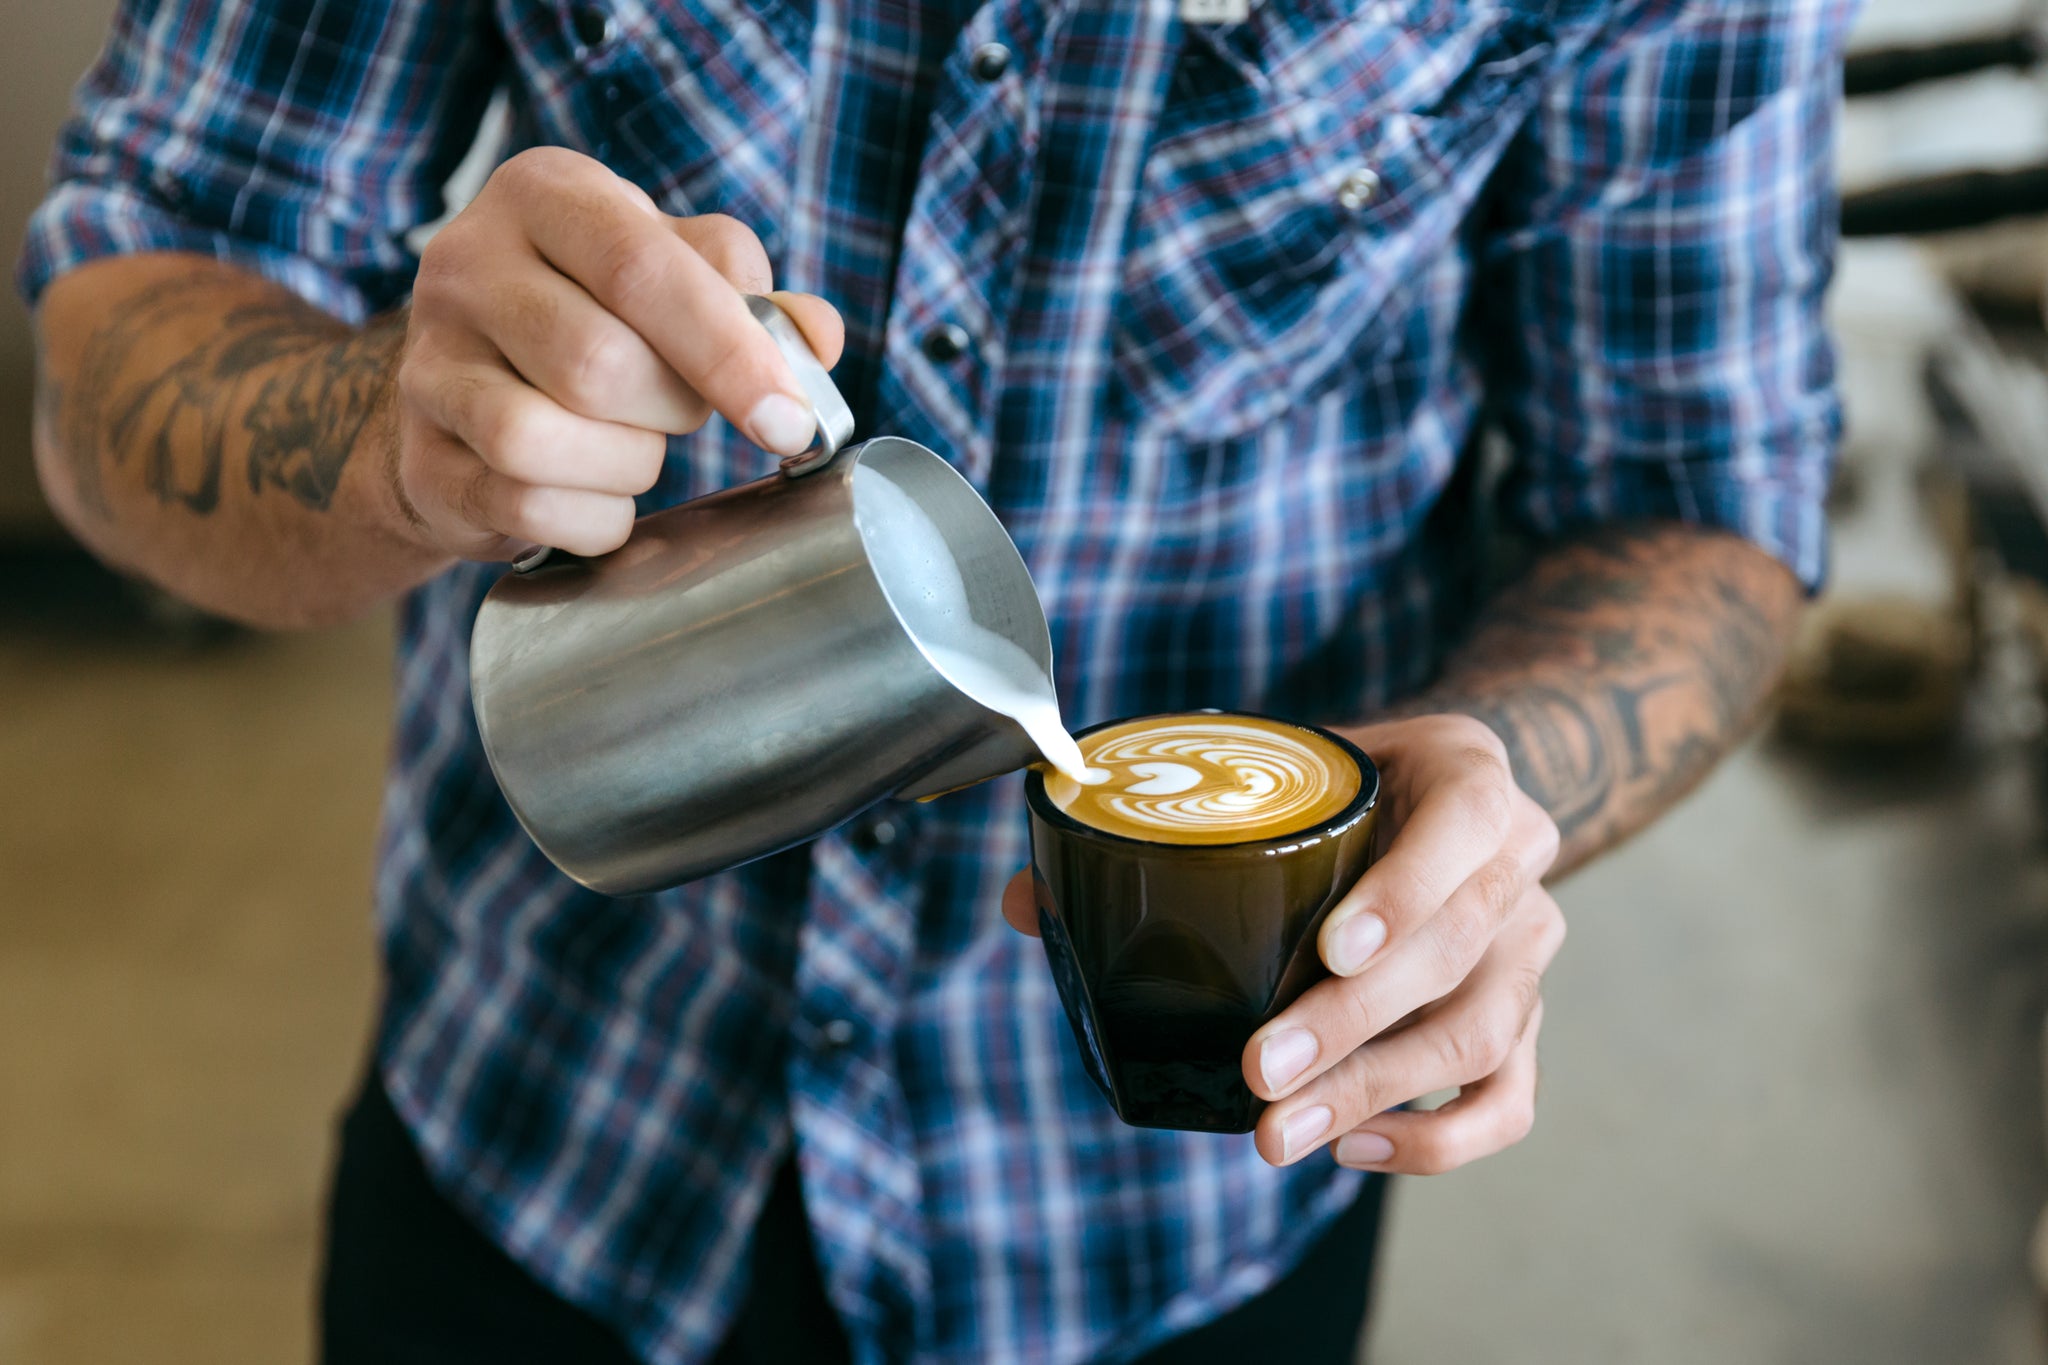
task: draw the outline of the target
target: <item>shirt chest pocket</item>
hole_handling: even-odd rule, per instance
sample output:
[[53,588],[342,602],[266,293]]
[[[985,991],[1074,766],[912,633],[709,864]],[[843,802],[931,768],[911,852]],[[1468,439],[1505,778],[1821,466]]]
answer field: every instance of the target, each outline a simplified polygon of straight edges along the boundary
[[790,170],[801,135],[808,90],[809,19],[788,0],[674,0],[606,8],[571,0],[556,0],[548,7],[557,36],[554,50],[537,43],[530,97],[542,139],[582,147],[649,192],[669,213],[726,213],[754,228],[777,255],[787,215]]
[[1382,320],[1400,307],[1402,290],[1436,254],[1449,249],[1514,128],[1534,103],[1552,46],[1546,0],[1491,4],[1444,0],[1348,13],[1341,0],[1267,0],[1246,24],[1188,32],[1145,166],[1127,235],[1112,343],[1119,399],[1134,422],[1200,439],[1241,435],[1370,361]]

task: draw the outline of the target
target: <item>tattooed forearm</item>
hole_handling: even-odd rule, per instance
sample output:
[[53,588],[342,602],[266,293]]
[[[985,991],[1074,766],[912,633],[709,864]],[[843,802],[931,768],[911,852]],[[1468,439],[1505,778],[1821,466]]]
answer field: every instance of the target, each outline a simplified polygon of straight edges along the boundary
[[410,523],[398,477],[401,421],[394,380],[405,342],[405,319],[392,316],[361,330],[345,325],[250,271],[194,253],[145,252],[91,261],[54,279],[35,307],[38,404],[32,444],[37,473],[52,510],[78,540],[107,563],[209,612],[264,628],[293,628],[354,620],[445,569],[451,561]]
[[1672,524],[1619,529],[1545,553],[1529,574],[1490,604],[1471,639],[1456,653],[1439,684],[1401,709],[1405,711],[1457,711],[1476,716],[1503,736],[1519,784],[1552,814],[1564,836],[1559,869],[1578,864],[1638,828],[1692,787],[1743,733],[1778,676],[1802,596],[1791,575],[1762,551],[1731,536]]
[[283,490],[307,506],[325,510],[331,501],[342,469],[389,382],[392,357],[402,332],[396,320],[387,320],[359,334],[329,344],[309,356],[305,365],[274,372],[242,417],[250,439],[245,468],[252,493],[269,486]]
[[[102,518],[112,517],[109,481],[132,469],[155,502],[205,516],[219,508],[226,469],[241,464],[251,493],[281,489],[306,508],[326,509],[347,461],[383,397],[403,328],[396,318],[358,331],[274,290],[221,311],[223,285],[217,273],[164,278],[140,290],[87,341],[78,367],[59,400],[61,443],[80,506]],[[216,320],[202,340],[165,361],[158,337],[194,314]]]

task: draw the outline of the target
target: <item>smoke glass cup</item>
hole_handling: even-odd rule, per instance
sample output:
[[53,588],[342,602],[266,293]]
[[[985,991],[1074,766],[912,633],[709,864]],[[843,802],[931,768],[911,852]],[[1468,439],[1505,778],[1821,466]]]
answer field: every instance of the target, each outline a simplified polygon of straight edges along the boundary
[[1034,887],[1042,938],[1060,995],[1091,1076],[1124,1122],[1137,1126],[1229,1133],[1250,1132],[1265,1105],[1242,1080],[1241,1055],[1251,1035],[1327,974],[1315,946],[1322,919],[1373,861],[1379,779],[1373,762],[1353,744],[1321,727],[1281,721],[1322,737],[1357,762],[1359,792],[1341,811],[1317,824],[1281,837],[1221,845],[1168,844],[1125,837],[1088,827],[1057,808],[1047,794],[1042,770],[1026,774]]

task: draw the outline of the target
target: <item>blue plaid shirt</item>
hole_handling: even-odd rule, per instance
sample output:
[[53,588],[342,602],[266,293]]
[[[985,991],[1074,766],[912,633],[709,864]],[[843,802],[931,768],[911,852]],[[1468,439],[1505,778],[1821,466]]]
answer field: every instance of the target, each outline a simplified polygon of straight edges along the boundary
[[[868,433],[902,433],[949,455],[995,506],[1027,557],[1050,616],[1062,698],[1074,722],[1204,704],[1340,718],[1424,685],[1467,611],[1459,469],[1489,419],[1516,451],[1500,506],[1539,537],[1622,518],[1669,517],[1731,528],[1817,578],[1823,483],[1837,423],[1819,307],[1831,260],[1833,106],[1848,0],[1261,0],[1241,24],[1184,24],[1171,0],[609,0],[608,5],[470,0],[134,0],[81,89],[21,266],[26,293],[94,256],[178,248],[236,261],[353,320],[403,300],[415,265],[405,233],[441,212],[441,188],[495,86],[508,91],[517,145],[557,143],[598,155],[678,214],[724,211],[759,231],[785,285],[835,299],[849,324],[842,380]],[[615,1325],[653,1362],[704,1359],[743,1290],[745,1244],[774,1167],[795,1152],[827,1286],[861,1362],[1053,1362],[1123,1358],[1231,1308],[1270,1283],[1361,1186],[1325,1158],[1273,1171],[1245,1139],[1124,1128],[1087,1080],[1038,946],[1001,924],[998,891],[1027,853],[1014,778],[859,822],[804,849],[642,901],[607,900],[565,881],[520,833],[483,761],[465,689],[467,629],[495,566],[461,566],[411,595],[402,612],[398,720],[376,890],[389,988],[377,1051],[389,1091],[443,1190],[544,1284]],[[652,507],[756,477],[772,462],[720,426],[676,443]],[[948,323],[971,339],[963,355],[920,343]]]

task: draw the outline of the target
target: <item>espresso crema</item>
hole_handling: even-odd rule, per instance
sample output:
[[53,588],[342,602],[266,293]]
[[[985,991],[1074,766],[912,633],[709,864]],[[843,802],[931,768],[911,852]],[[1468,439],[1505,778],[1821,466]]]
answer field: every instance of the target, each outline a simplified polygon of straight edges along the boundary
[[1338,814],[1357,796],[1362,779],[1356,762],[1346,751],[1314,732],[1280,722],[1250,716],[1190,713],[1148,717],[1109,726],[1078,739],[1090,780],[1085,785],[1056,770],[1044,774],[1045,792],[1057,809],[1086,826],[1129,838],[1172,844],[1222,844],[1268,839],[1306,830]]

